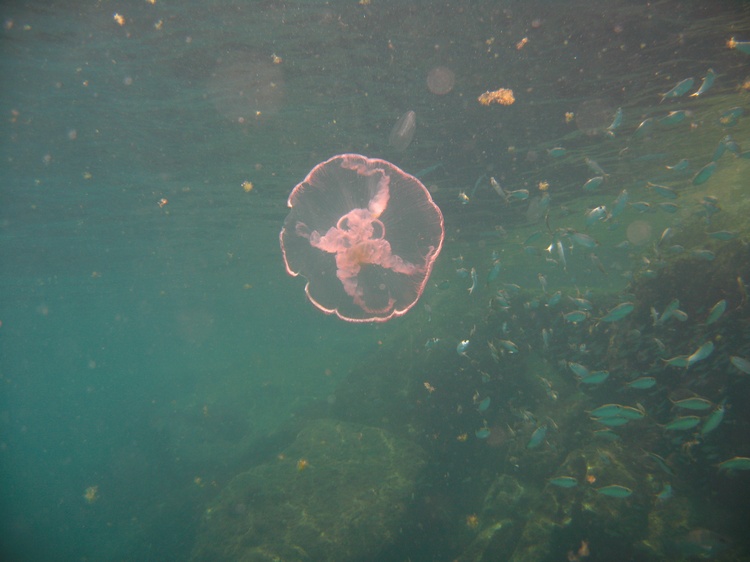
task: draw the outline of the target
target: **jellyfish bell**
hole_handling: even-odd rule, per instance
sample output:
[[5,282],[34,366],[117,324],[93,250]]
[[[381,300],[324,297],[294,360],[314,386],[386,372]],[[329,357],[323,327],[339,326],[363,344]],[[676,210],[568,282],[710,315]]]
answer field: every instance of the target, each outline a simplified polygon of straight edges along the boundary
[[430,70],[427,77],[427,86],[431,93],[438,95],[444,95],[451,92],[455,84],[455,73],[450,68],[443,66],[439,66]]
[[582,102],[575,111],[575,119],[578,129],[586,135],[592,137],[600,135],[605,133],[607,127],[611,124],[613,116],[615,112],[610,103],[601,99],[593,99]]
[[406,313],[416,303],[423,291],[443,243],[444,227],[442,214],[421,182],[387,161],[351,154],[337,155],[316,166],[291,194],[287,203],[291,209],[280,234],[280,241],[287,272],[294,276],[301,275],[307,279],[305,291],[309,300],[319,309],[351,322],[383,322]]

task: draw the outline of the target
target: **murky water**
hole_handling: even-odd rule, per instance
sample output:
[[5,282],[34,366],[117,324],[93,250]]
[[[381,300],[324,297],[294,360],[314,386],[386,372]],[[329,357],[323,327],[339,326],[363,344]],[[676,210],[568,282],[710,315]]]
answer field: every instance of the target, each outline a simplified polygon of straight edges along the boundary
[[[332,2],[170,3],[157,0],[129,5],[7,2],[2,6],[2,192],[0,244],[0,456],[3,473],[2,548],[6,560],[150,560],[257,557],[261,548],[283,559],[452,560],[657,560],[696,556],[734,561],[747,558],[748,426],[750,337],[746,291],[750,276],[747,212],[750,11],[741,2]],[[445,217],[446,240],[421,300],[406,316],[377,325],[347,323],[318,311],[304,297],[304,279],[287,276],[278,242],[290,192],[316,164],[343,152],[385,159],[422,180]],[[411,110],[417,118],[410,142],[389,143],[394,124]],[[257,523],[257,506],[280,508],[267,518],[297,531],[292,539]],[[250,546],[235,546],[236,527],[254,529]],[[351,488],[325,492],[344,473]],[[607,403],[618,405],[607,417],[591,413]],[[401,471],[397,460],[409,458],[421,468]],[[311,512],[309,520],[283,511],[290,506]],[[351,550],[365,528],[367,550]]]

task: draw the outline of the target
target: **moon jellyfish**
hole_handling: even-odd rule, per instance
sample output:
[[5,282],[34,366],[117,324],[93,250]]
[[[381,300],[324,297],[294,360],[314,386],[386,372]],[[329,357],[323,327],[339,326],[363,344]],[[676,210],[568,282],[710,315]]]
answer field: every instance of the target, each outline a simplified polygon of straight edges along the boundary
[[586,100],[576,109],[575,114],[576,124],[579,130],[588,136],[595,136],[603,134],[611,123],[615,110],[606,101],[599,99]]
[[652,232],[652,228],[648,222],[641,220],[635,220],[627,228],[626,232],[627,238],[634,246],[645,246],[651,238]]
[[291,210],[280,233],[280,243],[287,271],[292,276],[302,275],[308,280],[305,289],[308,298],[318,309],[351,322],[382,322],[404,314],[414,306],[424,289],[444,239],[444,224],[441,212],[422,183],[389,162],[353,154],[343,154],[318,164],[290,194],[288,204]]
[[400,152],[406,149],[410,144],[414,136],[416,128],[416,115],[414,111],[410,110],[405,113],[397,122],[394,126],[389,137],[389,145]]
[[443,66],[438,66],[429,71],[427,78],[427,86],[431,93],[438,95],[444,95],[452,91],[455,84],[455,73],[450,68]]

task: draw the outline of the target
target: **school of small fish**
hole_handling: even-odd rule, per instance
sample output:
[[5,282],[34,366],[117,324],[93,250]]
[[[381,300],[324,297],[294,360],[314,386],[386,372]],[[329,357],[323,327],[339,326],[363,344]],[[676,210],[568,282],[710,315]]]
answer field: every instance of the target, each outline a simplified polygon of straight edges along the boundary
[[[488,336],[476,325],[455,337],[462,372],[475,371],[483,385],[504,378],[503,366],[516,365],[530,355],[540,355],[557,368],[535,376],[550,403],[561,401],[571,383],[588,407],[579,410],[595,441],[603,445],[625,441],[643,457],[654,475],[654,486],[596,479],[594,473],[549,474],[545,483],[562,491],[582,488],[612,501],[628,501],[644,493],[663,503],[682,493],[673,483],[679,468],[674,458],[681,456],[711,468],[714,478],[750,469],[750,448],[723,450],[717,437],[732,417],[732,389],[750,383],[750,337],[737,337],[724,326],[743,318],[747,326],[747,273],[735,274],[722,291],[706,291],[707,296],[681,303],[680,290],[667,295],[659,282],[671,268],[679,268],[686,287],[696,272],[715,267],[728,271],[748,270],[747,264],[727,263],[727,256],[750,256],[748,228],[722,220],[722,208],[734,205],[709,191],[735,163],[750,156],[728,132],[738,130],[746,111],[740,106],[702,111],[702,103],[718,90],[722,75],[708,67],[698,83],[692,76],[677,80],[656,97],[649,114],[630,112],[626,104],[613,111],[609,125],[598,131],[603,143],[612,143],[611,157],[597,161],[574,144],[567,146],[558,139],[543,148],[550,167],[577,166],[581,179],[573,186],[589,204],[575,212],[572,203],[556,206],[549,182],[540,182],[538,195],[532,188],[507,185],[499,174],[480,176],[469,196],[462,190],[458,196],[463,205],[472,205],[484,193],[495,193],[497,209],[522,213],[532,202],[545,226],[532,231],[533,221],[516,235],[500,226],[491,236],[502,240],[495,248],[491,242],[454,258],[456,275],[474,301],[500,329]],[[475,393],[474,406],[484,419],[473,432],[478,441],[490,442],[499,430],[523,441],[526,454],[532,455],[559,446],[559,437],[567,428],[539,405],[536,409],[516,406],[513,401],[489,390]],[[669,147],[651,144],[656,137],[684,126],[686,134],[705,129],[720,135],[712,152],[696,155],[669,152]],[[536,281],[514,284],[513,270],[521,263],[536,269]],[[491,419],[505,403],[517,421],[499,429]],[[586,287],[610,284],[615,276],[625,285],[616,297]],[[619,351],[622,364],[642,364],[639,370],[612,368]],[[637,434],[649,432],[649,450],[639,448]],[[623,161],[632,162],[629,181],[622,180]],[[487,349],[496,367],[488,368],[482,359]],[[716,371],[722,372],[722,383],[711,384]],[[609,340],[606,355],[602,350],[601,338]],[[601,400],[615,393],[618,402]],[[457,281],[445,281],[444,289]]]

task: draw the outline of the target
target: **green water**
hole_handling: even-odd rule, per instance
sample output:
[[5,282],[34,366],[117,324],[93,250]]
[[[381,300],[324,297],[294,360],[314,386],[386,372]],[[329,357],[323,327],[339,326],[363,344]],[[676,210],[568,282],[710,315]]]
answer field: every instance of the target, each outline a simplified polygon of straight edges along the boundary
[[[188,560],[205,510],[235,475],[276,458],[306,421],[327,416],[384,428],[427,450],[429,461],[400,543],[374,559],[451,560],[475,540],[464,518],[481,510],[492,475],[523,473],[525,446],[535,425],[622,399],[619,389],[635,372],[661,369],[646,340],[665,339],[672,355],[691,354],[705,338],[716,339],[717,350],[683,386],[671,379],[665,392],[643,400],[657,422],[669,421],[668,393],[687,390],[732,404],[722,434],[705,454],[676,461],[686,471],[678,495],[700,505],[716,488],[729,503],[716,526],[693,518],[683,530],[707,527],[732,539],[731,560],[747,559],[749,546],[738,530],[746,516],[750,482],[742,472],[717,482],[716,463],[732,456],[748,456],[748,382],[705,380],[715,370],[728,373],[730,355],[750,357],[747,309],[740,295],[749,281],[747,159],[727,152],[709,183],[694,187],[690,181],[727,133],[747,151],[750,56],[725,46],[730,37],[750,41],[750,13],[747,2],[457,2],[345,1],[150,3],[4,2],[0,38],[2,186],[0,190],[0,547],[6,560]],[[446,240],[423,298],[406,317],[377,325],[354,325],[323,314],[305,300],[303,279],[286,275],[278,241],[290,190],[319,162],[346,151],[387,159],[412,174],[441,164],[422,178],[445,217]],[[585,417],[555,431],[557,444],[538,453],[550,469],[532,475],[540,489],[565,454],[589,438]],[[540,182],[550,182],[548,219],[527,212],[528,201],[504,205],[488,182],[492,175],[507,189],[527,189],[538,199]],[[585,210],[612,202],[623,189],[655,210],[641,214],[629,206],[618,219],[585,227]],[[718,260],[680,265],[653,248],[667,226],[677,231],[670,244],[715,250]],[[601,271],[585,248],[566,249],[566,268],[548,247],[557,229],[574,229],[595,236]],[[576,387],[560,360],[611,368],[615,383],[590,391]],[[680,80],[694,75],[697,87],[709,67],[719,76],[705,95],[658,102]],[[597,318],[635,291],[637,308],[625,329],[593,326]],[[694,112],[683,124],[658,127],[645,142],[632,137],[640,121],[681,108]],[[661,310],[678,295],[690,319],[651,334],[650,306]],[[391,128],[408,109],[418,116],[414,141],[402,152],[387,144]],[[589,293],[597,308],[583,328],[566,325],[559,314],[572,310],[567,297]],[[681,189],[678,214],[656,211],[660,198],[643,186],[647,180]],[[522,362],[495,364],[485,342],[511,339],[521,348]],[[429,92],[425,77],[438,65],[454,70],[455,86],[444,96]],[[513,428],[512,450],[484,443],[474,435],[483,425]],[[701,327],[707,311],[720,297],[729,300],[731,326]],[[516,92],[513,106],[481,106],[477,96],[502,87]],[[582,158],[598,161],[609,176],[598,193],[580,190],[592,173]],[[589,534],[578,520],[574,530],[555,543],[557,560]],[[639,543],[650,535],[631,526],[601,552]],[[507,282],[522,287],[508,312],[492,300]],[[648,443],[665,455],[682,455],[685,440],[666,444],[649,432]],[[668,267],[664,285],[632,284],[651,268]],[[718,122],[724,110],[740,106],[746,114],[730,129]],[[475,296],[456,269],[477,269],[481,288]],[[626,118],[613,139],[602,133],[619,106]],[[537,376],[552,381],[561,402],[548,404]],[[688,157],[691,172],[670,177],[664,166]],[[706,195],[717,197],[722,210],[705,223]],[[706,241],[706,231],[737,232],[733,242]],[[477,413],[473,393],[493,396],[486,414]],[[487,282],[494,251],[503,264],[498,278]],[[472,341],[466,362],[454,349],[464,338]],[[557,290],[564,294],[559,310],[544,305]],[[551,349],[543,348],[541,328],[554,329]],[[546,154],[555,145],[568,149],[560,160]],[[643,444],[633,437],[622,450],[635,452]],[[641,230],[646,240],[619,249]],[[429,338],[440,339],[437,350],[424,349]],[[628,363],[641,352],[653,362]],[[550,294],[543,294],[538,275],[544,275]],[[458,192],[473,193],[464,205]]]

